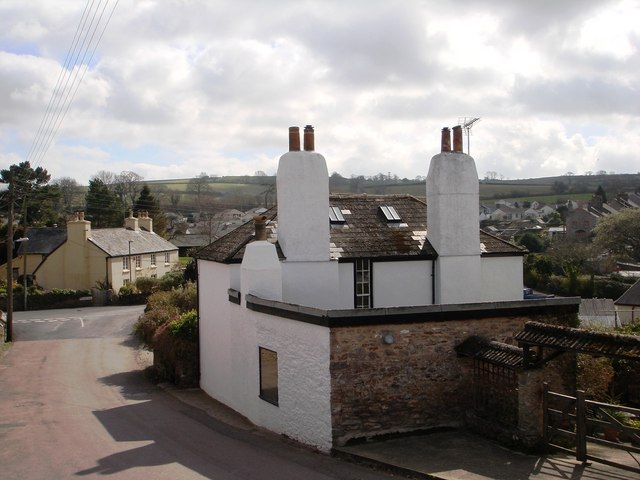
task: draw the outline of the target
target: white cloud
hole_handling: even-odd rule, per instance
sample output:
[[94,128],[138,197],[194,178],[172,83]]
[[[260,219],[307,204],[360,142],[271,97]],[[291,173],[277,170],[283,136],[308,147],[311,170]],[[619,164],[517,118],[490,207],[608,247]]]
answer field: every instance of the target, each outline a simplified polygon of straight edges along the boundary
[[[426,174],[429,159],[438,150],[440,128],[454,125],[463,116],[481,116],[470,142],[480,175],[493,170],[511,179],[587,171],[627,171],[637,158],[629,144],[619,145],[617,126],[625,125],[624,137],[630,144],[640,136],[637,72],[640,68],[638,2],[585,0],[521,2],[498,0],[447,2],[325,1],[273,2],[145,1],[121,0],[54,143],[41,163],[54,177],[74,175],[82,183],[99,170],[134,170],[147,179],[196,176],[201,171],[218,174],[252,174],[255,170],[275,171],[278,156],[286,150],[288,126],[314,124],[317,150],[326,155],[330,170],[346,175],[391,172],[406,177]],[[24,159],[33,140],[86,3],[76,0],[59,2],[6,0],[0,4],[0,160]]]

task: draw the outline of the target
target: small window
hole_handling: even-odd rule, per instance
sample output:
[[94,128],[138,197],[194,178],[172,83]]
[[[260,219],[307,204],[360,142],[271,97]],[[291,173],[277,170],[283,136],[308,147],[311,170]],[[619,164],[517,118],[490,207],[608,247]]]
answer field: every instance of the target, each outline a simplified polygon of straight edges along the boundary
[[371,308],[372,304],[371,299],[371,261],[368,259],[357,259],[355,265],[355,308]]
[[141,269],[142,267],[142,259],[141,255],[136,255],[134,258],[135,268],[137,269]]
[[128,279],[123,279],[123,285],[126,286],[130,285],[130,280]]
[[156,254],[150,254],[150,260],[151,266],[155,266],[156,264]]
[[260,389],[259,397],[264,400],[277,406],[278,404],[278,367],[277,352],[260,347],[259,348]]
[[129,270],[130,262],[130,257],[127,256],[122,258],[123,262],[123,270]]
[[345,223],[345,219],[340,208],[341,207],[331,206],[329,208],[329,215],[330,223],[334,224],[338,224]]
[[381,210],[385,218],[388,222],[400,222],[401,218],[394,207],[392,206],[380,206],[380,210]]
[[169,264],[170,262],[170,253],[168,252],[166,253],[165,254],[165,264]]

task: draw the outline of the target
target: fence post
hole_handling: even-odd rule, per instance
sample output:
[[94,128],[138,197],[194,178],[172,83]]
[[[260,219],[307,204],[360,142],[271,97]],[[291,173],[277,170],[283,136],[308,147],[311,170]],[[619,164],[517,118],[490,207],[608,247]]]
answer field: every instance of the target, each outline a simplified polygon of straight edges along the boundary
[[543,397],[542,401],[543,415],[543,438],[546,446],[549,444],[549,436],[548,432],[549,428],[548,407],[548,398],[549,386],[547,382],[543,382]]
[[579,389],[576,393],[576,459],[584,463],[587,461],[587,448],[586,415],[585,392]]

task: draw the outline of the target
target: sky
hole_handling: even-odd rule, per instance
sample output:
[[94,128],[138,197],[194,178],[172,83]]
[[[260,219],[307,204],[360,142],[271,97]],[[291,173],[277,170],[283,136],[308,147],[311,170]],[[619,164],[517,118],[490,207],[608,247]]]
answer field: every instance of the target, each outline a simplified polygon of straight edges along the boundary
[[[329,172],[346,176],[388,173],[407,179],[427,175],[430,158],[440,150],[440,129],[457,125],[461,120],[480,117],[463,143],[475,160],[479,176],[514,180],[575,173],[640,173],[640,1],[555,0],[516,1],[510,0],[343,0],[339,1],[237,0],[1,0],[0,5],[0,168],[26,160],[47,169],[53,178],[70,177],[85,185],[99,171],[132,171],[149,180],[195,177],[199,175],[251,175],[258,171],[275,174],[279,157],[288,150],[288,127],[314,125],[316,151],[325,156]],[[69,56],[75,38],[76,51],[86,44],[86,55]]]

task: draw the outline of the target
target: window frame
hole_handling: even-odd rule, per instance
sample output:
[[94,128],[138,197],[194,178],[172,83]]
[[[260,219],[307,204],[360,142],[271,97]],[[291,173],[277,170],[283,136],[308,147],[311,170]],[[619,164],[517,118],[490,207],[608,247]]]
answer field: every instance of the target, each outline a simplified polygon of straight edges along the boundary
[[[356,258],[354,264],[354,308],[358,309],[373,308],[372,275],[372,262],[370,258]],[[360,281],[358,277],[359,272],[364,277],[366,274],[366,280]],[[366,292],[359,291],[359,286],[363,286],[362,291],[366,288]]]

